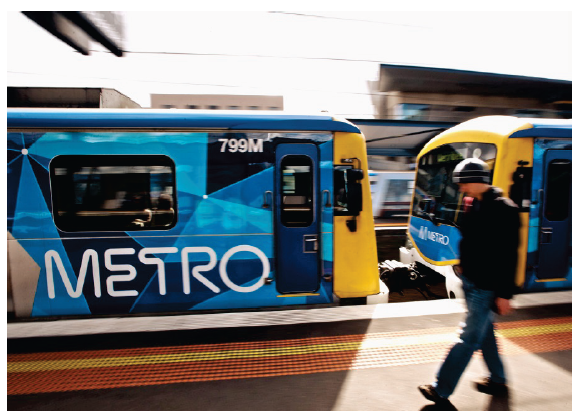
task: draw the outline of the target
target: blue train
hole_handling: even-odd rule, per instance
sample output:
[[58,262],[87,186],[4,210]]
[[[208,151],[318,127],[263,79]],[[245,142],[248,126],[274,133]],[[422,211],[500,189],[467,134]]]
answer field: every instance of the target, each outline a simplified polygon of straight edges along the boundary
[[374,302],[387,301],[387,288],[379,279],[364,136],[356,126],[327,115],[290,115],[282,113],[205,112],[165,110],[116,110],[8,109],[7,147],[8,311],[19,318],[165,313],[327,303],[357,298]]
[[459,264],[459,242],[461,237],[458,228],[464,209],[463,195],[452,181],[452,174],[456,165],[465,158],[479,158],[488,164],[491,169],[492,184],[498,187],[520,207],[521,228],[516,283],[520,291],[530,292],[572,289],[572,240],[571,236],[572,210],[572,121],[559,119],[532,119],[503,116],[487,116],[468,121],[447,130],[428,142],[419,155],[408,232],[409,245],[401,250],[401,261],[406,264],[418,262],[445,276],[448,296],[462,297],[461,283],[454,266]]

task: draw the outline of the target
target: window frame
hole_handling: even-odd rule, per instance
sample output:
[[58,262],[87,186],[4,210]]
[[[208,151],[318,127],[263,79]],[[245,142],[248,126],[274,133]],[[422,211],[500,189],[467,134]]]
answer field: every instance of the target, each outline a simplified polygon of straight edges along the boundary
[[[175,227],[178,221],[176,170],[175,162],[167,155],[123,155],[58,155],[51,160],[49,167],[49,177],[51,192],[51,209],[53,221],[59,231],[72,233],[87,232],[122,232],[145,231],[166,231]],[[86,210],[82,217],[74,212],[76,204],[70,198],[66,202],[65,197],[75,196],[75,190],[74,186],[77,182],[73,178],[64,186],[58,176],[63,176],[56,171],[61,168],[68,169],[90,168],[117,167],[123,168],[130,167],[168,167],[170,171],[169,185],[163,188],[172,187],[170,208],[161,210],[150,207],[138,211],[143,217],[140,221],[134,220],[131,226],[115,227],[111,222],[120,220],[119,216],[126,216],[130,219],[130,214],[121,208]],[[172,221],[166,225],[145,225],[155,221],[159,216],[172,214]],[[124,189],[121,184],[116,187],[106,186],[109,191],[119,193]],[[147,181],[150,186],[152,173],[148,171]],[[148,202],[152,199],[150,195],[151,191],[149,186],[148,193]],[[99,194],[102,198],[105,191],[100,188]],[[66,212],[73,214],[65,218]],[[132,183],[128,181],[123,184],[128,185]],[[100,217],[97,212],[104,212]],[[160,199],[160,195],[156,199],[156,203]],[[105,212],[112,218],[107,218]],[[68,191],[69,195],[63,195]],[[62,215],[57,211],[63,211]]]
[[[333,167],[333,206],[334,204],[333,212],[334,216],[352,216],[352,214],[349,210],[348,195],[347,174],[347,170],[355,169],[353,165],[349,164],[334,164]],[[343,175],[342,186],[340,185],[335,176],[336,173],[342,171]],[[342,202],[343,198],[341,197],[344,195],[345,202]]]
[[[447,179],[452,183],[452,176],[455,166],[462,160],[475,157],[474,153],[480,144],[491,148],[493,157],[486,159],[481,156],[481,159],[489,165],[490,169],[490,184],[492,184],[494,177],[495,164],[498,158],[498,147],[495,143],[470,141],[468,142],[454,142],[441,145],[431,150],[419,158],[417,165],[417,170],[412,199],[412,205],[410,213],[413,217],[435,220],[435,222],[458,227],[462,219],[463,205],[463,200],[464,194],[460,192],[457,184],[447,185],[438,188],[441,194],[447,194],[446,188],[449,186],[455,191],[458,201],[454,210],[446,207],[453,204],[442,202],[444,199],[437,200],[435,196],[426,192],[419,184],[419,176],[423,166],[440,165],[444,162],[432,162],[432,158],[435,154],[448,146],[464,146],[471,145],[465,148],[452,148],[457,154],[461,155],[461,159],[450,159],[453,168],[448,172],[446,168],[449,164],[439,167],[438,170],[445,167]],[[459,150],[467,149],[466,158]],[[419,199],[419,192],[425,195],[423,199]],[[433,179],[429,178],[428,183],[430,184]],[[422,201],[424,209],[419,205]],[[438,209],[441,204],[444,209]],[[427,204],[425,196],[429,198]],[[450,154],[446,154],[445,157],[450,157]],[[492,159],[494,162],[487,162]],[[429,175],[431,172],[424,172]],[[436,174],[435,177],[441,177]],[[452,213],[452,217],[448,216]]]
[[[281,176],[281,185],[280,190],[281,194],[280,217],[280,221],[283,226],[289,228],[306,228],[311,226],[316,220],[315,202],[315,180],[314,161],[309,155],[285,155],[280,162]],[[285,203],[285,198],[291,196],[293,200],[303,196],[297,187],[295,178],[295,194],[291,193],[285,192],[285,179],[284,171],[287,166],[305,166],[310,169],[306,172],[302,172],[310,175],[307,184],[309,187],[304,197],[308,196],[310,200],[308,200],[304,203]],[[296,225],[288,221],[286,217],[290,215],[308,215],[308,219],[300,224]],[[306,164],[302,163],[306,160]],[[295,172],[295,177],[298,172]],[[298,163],[293,165],[296,161]]]
[[[548,163],[547,168],[546,196],[543,214],[549,222],[562,222],[569,218],[569,208],[572,185],[572,177],[571,173],[572,169],[572,162],[565,159],[553,159]],[[569,177],[569,192],[559,191],[558,188],[562,186],[559,183],[553,184],[553,180],[562,176],[563,175],[552,173],[552,167],[568,167],[568,171],[561,171]],[[569,196],[565,199],[559,197],[558,194],[569,194]],[[561,212],[565,214],[560,218],[559,212]]]

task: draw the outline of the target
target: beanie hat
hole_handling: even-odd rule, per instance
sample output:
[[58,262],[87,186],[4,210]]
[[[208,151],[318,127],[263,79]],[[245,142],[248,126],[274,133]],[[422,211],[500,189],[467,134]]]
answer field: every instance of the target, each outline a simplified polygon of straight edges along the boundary
[[455,168],[453,174],[453,183],[483,183],[490,184],[490,172],[487,164],[479,159],[473,158],[462,160]]

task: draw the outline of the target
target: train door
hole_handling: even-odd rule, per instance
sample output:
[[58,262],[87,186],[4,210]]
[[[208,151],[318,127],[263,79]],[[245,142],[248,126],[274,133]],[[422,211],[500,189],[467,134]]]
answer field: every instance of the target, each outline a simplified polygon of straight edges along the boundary
[[312,144],[279,144],[276,148],[275,180],[276,184],[275,214],[276,274],[277,289],[281,294],[315,292],[319,287],[320,280],[319,273],[319,259],[320,243],[318,207],[319,198],[317,194],[318,190],[319,158],[317,145]]
[[565,278],[568,272],[569,258],[571,254],[571,223],[572,219],[571,212],[571,150],[548,150],[545,155],[544,172],[543,204],[541,212],[540,244],[539,249],[539,260],[537,277],[542,279]]

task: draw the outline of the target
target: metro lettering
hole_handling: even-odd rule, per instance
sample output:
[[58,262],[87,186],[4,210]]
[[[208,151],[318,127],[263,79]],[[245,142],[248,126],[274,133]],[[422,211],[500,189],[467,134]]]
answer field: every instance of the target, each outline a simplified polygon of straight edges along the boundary
[[77,298],[81,295],[86,276],[88,263],[92,257],[92,269],[95,295],[97,298],[101,296],[99,267],[98,262],[98,256],[96,251],[89,249],[84,252],[81,265],[79,277],[77,281],[77,285],[76,290],[74,290],[67,275],[61,259],[58,253],[52,249],[45,254],[45,263],[47,275],[47,280],[48,294],[51,299],[55,298],[52,261],[55,262],[69,296],[73,298]]
[[135,253],[134,248],[125,248],[123,249],[110,249],[105,252],[105,265],[108,270],[113,271],[128,271],[128,274],[122,275],[113,275],[108,277],[106,282],[108,294],[113,297],[137,296],[138,294],[137,290],[115,291],[114,288],[114,282],[132,281],[136,276],[136,269],[132,266],[127,264],[123,265],[112,264],[112,255],[131,255]]
[[200,274],[200,271],[210,271],[217,265],[217,257],[215,251],[208,247],[188,247],[183,249],[181,253],[182,262],[183,289],[185,294],[190,294],[190,287],[189,268],[188,253],[205,253],[209,254],[210,260],[209,264],[194,267],[192,271],[192,275],[209,289],[215,293],[219,293],[220,289],[205,277]]
[[165,268],[164,261],[158,258],[149,258],[145,255],[149,254],[175,253],[178,252],[178,248],[174,247],[167,247],[163,248],[145,248],[140,251],[138,256],[140,261],[145,264],[153,265],[157,265],[158,269],[159,291],[160,295],[166,295]]
[[[239,292],[247,293],[255,291],[261,287],[264,283],[265,279],[268,275],[270,271],[270,267],[268,259],[264,253],[260,250],[258,248],[246,245],[242,245],[230,249],[230,250],[225,253],[221,261],[220,268],[220,274],[223,281],[230,289]],[[259,257],[263,266],[263,272],[261,277],[257,283],[249,287],[244,287],[238,286],[231,281],[227,274],[226,267],[229,259],[236,253],[242,251],[252,252]]]
[[448,245],[450,240],[449,237],[440,233],[435,232],[428,230],[426,227],[422,226],[421,227],[419,231],[418,237],[423,240],[428,240],[430,241],[439,243],[443,245]]
[[[233,291],[248,293],[258,290],[264,283],[270,272],[269,260],[261,250],[249,245],[239,245],[228,250],[222,257],[219,267],[219,274],[224,284]],[[95,296],[101,298],[99,259],[96,250],[89,249],[84,252],[78,279],[75,290],[57,251],[50,250],[45,253],[45,260],[48,295],[50,299],[55,299],[53,261],[56,266],[68,294],[72,298],[77,298],[81,296],[90,261],[92,261],[92,271]],[[191,293],[190,275],[217,295],[222,290],[200,273],[215,269],[218,261],[216,253],[211,247],[185,247],[181,251],[183,291],[186,295]],[[137,251],[132,248],[107,249],[104,253],[104,261],[106,269],[112,272],[124,272],[124,274],[116,274],[108,276],[106,280],[107,292],[110,297],[123,297],[136,296],[140,293],[135,290],[118,290],[118,283],[132,281],[137,277],[137,271],[135,267],[129,264],[112,264],[113,256],[134,255]],[[262,275],[256,283],[247,287],[237,285],[230,278],[227,272],[227,263],[233,255],[241,251],[254,253],[261,261],[263,268]],[[178,247],[165,247],[163,248],[143,248],[137,255],[140,262],[146,265],[155,265],[158,269],[159,295],[166,295],[166,279],[165,264],[162,259],[149,256],[153,254],[165,254],[178,253]],[[189,254],[208,254],[209,260],[208,264],[196,265],[190,270]]]

